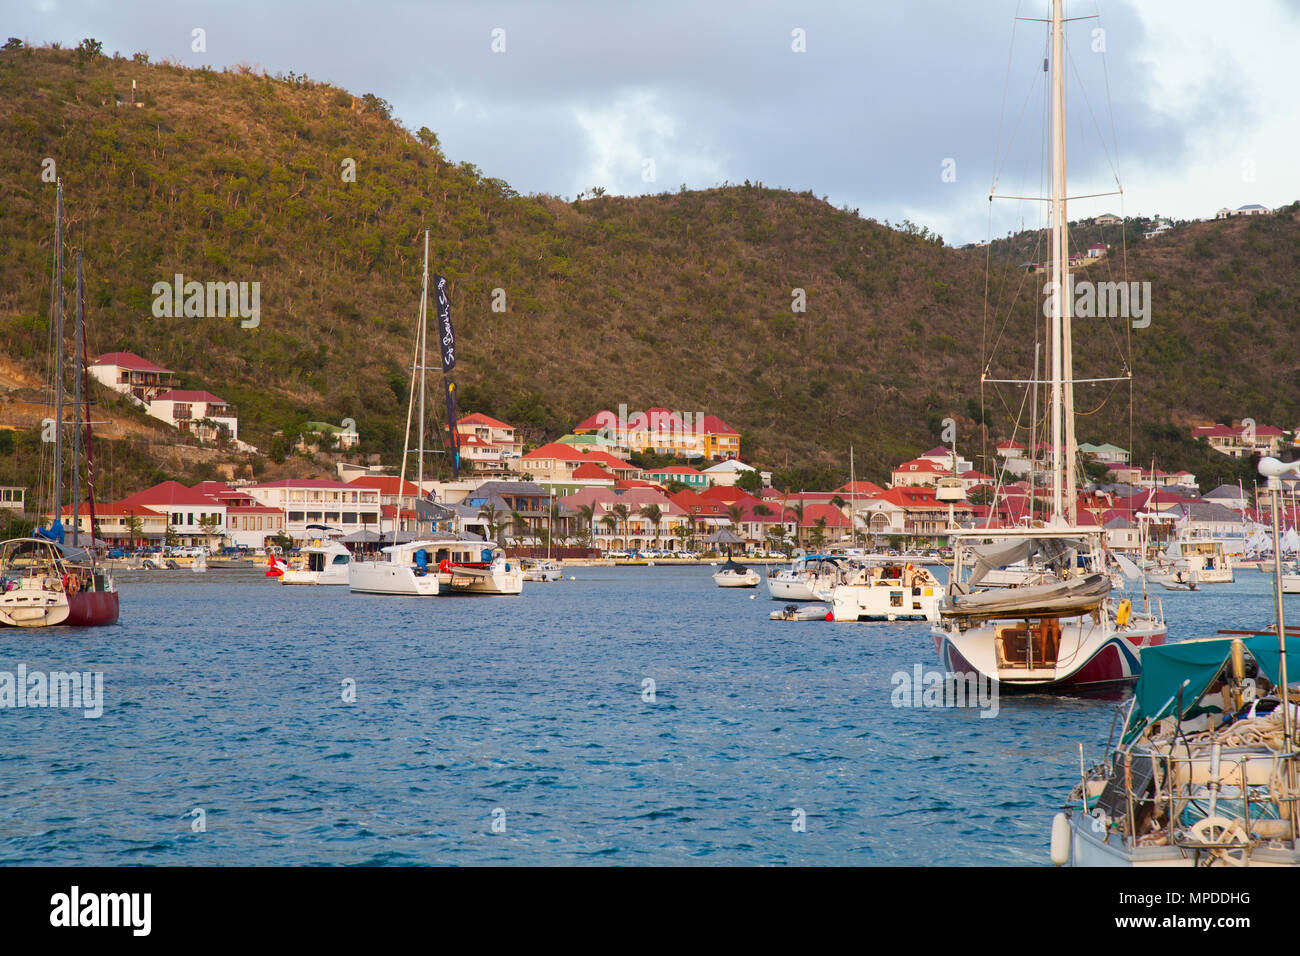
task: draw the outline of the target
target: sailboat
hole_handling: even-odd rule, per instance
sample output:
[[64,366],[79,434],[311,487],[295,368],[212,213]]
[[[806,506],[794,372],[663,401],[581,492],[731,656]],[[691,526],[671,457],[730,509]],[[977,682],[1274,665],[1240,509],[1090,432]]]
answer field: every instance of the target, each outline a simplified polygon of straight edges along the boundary
[[[90,626],[113,624],[119,619],[119,598],[113,577],[100,562],[95,550],[94,475],[90,419],[82,414],[89,405],[89,378],[84,355],[85,303],[81,252],[77,256],[76,361],[73,373],[72,491],[70,543],[63,522],[65,373],[63,288],[63,196],[61,181],[56,184],[53,284],[51,298],[51,333],[54,340],[53,397],[54,407],[51,479],[51,527],[37,529],[32,536],[0,542],[0,625],[30,628],[59,625]],[[84,546],[81,539],[79,505],[83,441],[91,534]]]
[[[1063,0],[1052,0],[1051,35],[1052,159],[1051,232],[1050,364],[1050,424],[1052,461],[1050,513],[1041,527],[966,530],[952,535],[954,555],[947,591],[931,633],[940,659],[951,673],[978,673],[1006,690],[1069,691],[1133,682],[1141,671],[1138,650],[1166,642],[1164,616],[1147,601],[1141,613],[1134,610],[1132,600],[1115,592],[1104,531],[1096,526],[1080,526],[1077,519],[1071,306],[1067,225]],[[1017,587],[980,587],[991,571],[1023,562],[1044,572],[1040,580]]]
[[[348,584],[352,593],[433,597],[442,594],[521,594],[524,579],[517,562],[511,562],[499,546],[485,541],[429,537],[407,542],[396,542],[401,510],[399,505],[394,521],[394,544],[381,548],[377,560],[354,560],[348,566]],[[423,474],[425,426],[429,273],[429,234],[426,230],[424,245],[424,272],[414,355],[403,459],[398,489],[404,489],[415,396],[419,395],[417,455],[417,487],[423,495]]]
[[[1297,715],[1288,678],[1286,642],[1300,633],[1284,623],[1276,499],[1273,504],[1274,568],[1274,624],[1270,630],[1221,630],[1213,637],[1148,648],[1141,653],[1143,667],[1120,739],[1105,762],[1085,772],[1081,749],[1081,779],[1051,827],[1051,860],[1059,866],[1300,866],[1298,760],[1295,732]],[[1264,458],[1258,468],[1277,489],[1282,475],[1300,470],[1300,465]]]

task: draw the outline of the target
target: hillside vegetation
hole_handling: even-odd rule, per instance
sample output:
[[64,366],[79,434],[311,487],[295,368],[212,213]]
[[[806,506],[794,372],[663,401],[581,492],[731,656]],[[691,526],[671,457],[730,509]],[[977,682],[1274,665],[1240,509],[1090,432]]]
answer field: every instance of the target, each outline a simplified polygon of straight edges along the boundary
[[[986,251],[951,249],[924,230],[890,228],[814,197],[750,184],[635,198],[523,196],[466,162],[450,162],[428,129],[413,135],[393,122],[385,101],[302,78],[190,69],[80,50],[8,49],[0,53],[0,328],[11,361],[39,374],[46,352],[54,187],[40,175],[48,156],[65,184],[69,248],[85,248],[92,351],[131,350],[177,372],[179,387],[206,388],[237,404],[243,437],[266,450],[275,432],[306,420],[355,420],[366,450],[399,458],[426,230],[432,270],[448,276],[458,339],[462,411],[482,411],[521,424],[530,443],[557,436],[599,408],[664,406],[719,415],[742,432],[745,457],[807,481],[845,474],[852,443],[860,477],[887,479],[890,465],[936,443],[943,417],[956,417],[965,454],[981,451],[977,420],[986,416],[993,439],[1009,434],[1021,400],[1014,386],[980,389],[981,355],[992,354],[991,377],[1029,377],[1041,279],[1018,272],[1013,249],[986,276],[992,309],[985,320]],[[1246,416],[1287,427],[1300,421],[1294,336],[1300,311],[1300,223],[1292,206],[1283,215],[1181,226],[1161,239],[1128,243],[1128,279],[1153,283],[1152,326],[1131,333],[1136,421],[1164,424]],[[152,287],[180,273],[188,280],[260,282],[261,325],[245,329],[237,318],[155,318]],[[1123,323],[1079,323],[1075,335],[1078,374],[1122,374],[1129,343]],[[1128,385],[1083,390],[1080,439],[1128,441]],[[1156,449],[1139,428],[1133,439],[1138,460]],[[1117,278],[1113,258],[1089,268],[1096,278]],[[807,311],[793,311],[801,289]]]

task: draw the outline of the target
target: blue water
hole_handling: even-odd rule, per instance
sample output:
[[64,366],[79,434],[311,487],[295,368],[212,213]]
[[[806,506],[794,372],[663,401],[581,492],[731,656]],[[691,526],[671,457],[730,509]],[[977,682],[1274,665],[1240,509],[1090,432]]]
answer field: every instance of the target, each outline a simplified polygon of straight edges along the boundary
[[[1116,710],[1115,700],[1002,696],[996,718],[980,719],[978,709],[895,708],[893,674],[938,666],[925,625],[770,622],[767,593],[716,589],[706,568],[571,568],[561,584],[527,584],[520,598],[409,599],[353,596],[344,588],[289,588],[244,571],[119,575],[123,622],[113,628],[0,632],[0,669],[103,671],[105,712],[98,720],[68,709],[0,709],[0,864],[101,865],[142,864],[1046,864],[1050,818],[1077,778],[1080,741],[1090,763],[1100,758]],[[1174,639],[1270,621],[1270,576],[1246,571],[1235,585],[1161,594]],[[193,832],[194,809],[204,810],[206,831]],[[344,681],[355,681],[356,702],[343,701]],[[804,833],[793,829],[794,809],[807,815]],[[655,681],[654,701],[643,701],[644,679]],[[1293,619],[1300,621],[1300,599],[1287,599]]]

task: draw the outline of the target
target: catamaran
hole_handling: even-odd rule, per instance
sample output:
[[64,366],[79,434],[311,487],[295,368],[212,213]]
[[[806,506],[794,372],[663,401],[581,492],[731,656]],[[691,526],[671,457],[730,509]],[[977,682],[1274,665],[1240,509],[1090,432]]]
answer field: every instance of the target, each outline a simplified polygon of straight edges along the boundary
[[[71,532],[66,532],[62,519],[67,510],[63,504],[65,380],[63,277],[63,194],[61,180],[56,185],[53,286],[51,296],[51,331],[54,359],[53,375],[54,437],[51,462],[43,462],[51,479],[51,527],[37,529],[32,536],[0,542],[0,625],[30,628],[58,625],[85,626],[113,624],[119,619],[119,598],[112,575],[100,561],[95,549],[94,473],[90,418],[88,414],[90,402],[89,377],[85,360],[85,300],[81,252],[77,252],[76,284],[76,356],[73,374],[72,477]],[[80,483],[83,446],[90,527],[89,539],[82,547],[79,511]]]
[[[1051,378],[1049,410],[1052,458],[1050,511],[1042,527],[974,529],[953,534],[954,565],[932,634],[939,657],[950,673],[977,673],[1007,689],[1070,690],[1134,681],[1140,672],[1139,649],[1164,643],[1167,634],[1162,612],[1147,599],[1141,612],[1135,610],[1131,599],[1115,592],[1105,534],[1098,526],[1079,526],[1077,512],[1074,380],[1071,329],[1072,304],[1066,211],[1065,76],[1063,0],[1052,0],[1050,48],[1052,115],[1052,163],[1050,289],[1049,308]],[[1019,564],[1044,571],[1041,581],[1014,587],[980,586],[990,571]]]

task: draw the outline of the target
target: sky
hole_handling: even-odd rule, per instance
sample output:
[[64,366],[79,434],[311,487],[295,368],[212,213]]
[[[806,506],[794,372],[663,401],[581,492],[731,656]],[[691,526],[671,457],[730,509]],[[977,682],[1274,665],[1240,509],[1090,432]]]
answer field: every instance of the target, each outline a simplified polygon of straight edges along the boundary
[[[7,0],[1,32],[36,44],[96,37],[106,50],[220,69],[243,63],[273,74],[293,72],[387,99],[404,127],[434,129],[448,158],[508,181],[517,191],[573,197],[594,187],[625,196],[751,181],[813,194],[879,221],[912,221],[959,245],[1043,224],[1045,203],[988,197],[1044,195],[1046,26],[1031,19],[1049,16],[1049,0],[749,0],[494,0],[283,3],[276,0]],[[1070,204],[1071,220],[1104,213],[1210,219],[1219,208],[1258,202],[1273,208],[1300,198],[1300,0],[1068,0],[1067,113],[1071,195],[1113,192]]]

